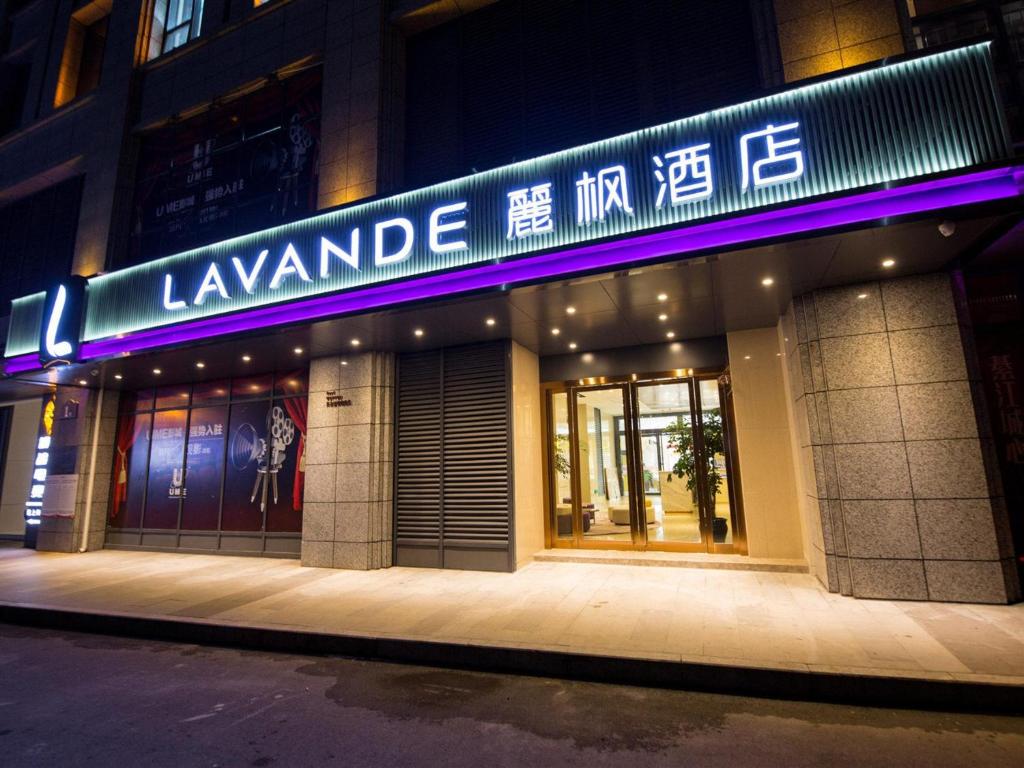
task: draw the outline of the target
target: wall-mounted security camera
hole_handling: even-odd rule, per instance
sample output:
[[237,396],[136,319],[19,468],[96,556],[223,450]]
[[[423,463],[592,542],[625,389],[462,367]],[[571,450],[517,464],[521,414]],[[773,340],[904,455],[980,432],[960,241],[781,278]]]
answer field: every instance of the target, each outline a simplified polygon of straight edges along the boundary
[[945,237],[950,237],[956,232],[956,223],[946,220],[939,224],[938,229],[941,234]]

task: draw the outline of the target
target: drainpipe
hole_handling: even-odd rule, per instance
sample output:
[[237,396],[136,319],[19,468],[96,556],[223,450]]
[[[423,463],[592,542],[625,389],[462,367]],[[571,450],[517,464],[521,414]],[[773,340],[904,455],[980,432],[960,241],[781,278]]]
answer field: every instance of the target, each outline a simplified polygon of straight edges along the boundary
[[90,529],[92,506],[99,434],[101,421],[104,392],[102,384],[99,390],[94,418],[89,471],[87,486],[87,496],[85,506],[83,531],[79,552],[86,552],[88,548],[88,540]]

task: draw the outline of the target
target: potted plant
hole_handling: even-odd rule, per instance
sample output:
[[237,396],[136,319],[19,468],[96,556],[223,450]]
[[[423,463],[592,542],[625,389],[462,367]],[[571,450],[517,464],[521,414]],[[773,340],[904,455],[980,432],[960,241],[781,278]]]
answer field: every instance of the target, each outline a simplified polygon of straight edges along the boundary
[[554,454],[553,463],[555,471],[564,478],[568,478],[570,471],[570,465],[568,457],[563,451],[568,451],[569,435],[557,434],[554,441]]
[[[687,490],[692,494],[696,494],[696,478],[702,476],[709,491],[711,508],[714,513],[716,499],[724,478],[716,464],[715,456],[725,453],[725,437],[721,415],[719,409],[708,409],[702,413],[702,430],[705,457],[702,468],[698,466],[698,460],[695,449],[692,424],[690,418],[682,415],[666,428],[668,446],[680,456],[671,470],[679,478],[685,478]],[[724,542],[728,531],[728,520],[713,514],[713,541],[720,543]]]

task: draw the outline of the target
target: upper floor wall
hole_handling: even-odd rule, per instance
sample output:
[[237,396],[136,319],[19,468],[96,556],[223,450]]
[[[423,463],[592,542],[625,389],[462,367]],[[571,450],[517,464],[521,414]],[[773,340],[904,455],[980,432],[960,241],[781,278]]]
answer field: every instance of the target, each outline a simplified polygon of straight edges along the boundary
[[[74,176],[83,178],[72,272],[88,275],[159,257],[181,245],[172,238],[138,249],[140,188],[155,177],[144,167],[147,154],[170,131],[186,137],[192,125],[211,125],[195,142],[205,154],[225,132],[214,124],[253,94],[271,92],[295,73],[317,68],[321,74],[320,103],[310,211],[488,168],[748,99],[790,81],[861,63],[939,40],[923,26],[933,16],[998,5],[1002,27],[1008,29],[1013,2],[911,4],[908,0],[692,0],[459,0],[77,0],[5,0],[0,11],[0,208]],[[252,228],[253,216],[240,217],[236,228],[210,229],[209,237],[220,239]]]

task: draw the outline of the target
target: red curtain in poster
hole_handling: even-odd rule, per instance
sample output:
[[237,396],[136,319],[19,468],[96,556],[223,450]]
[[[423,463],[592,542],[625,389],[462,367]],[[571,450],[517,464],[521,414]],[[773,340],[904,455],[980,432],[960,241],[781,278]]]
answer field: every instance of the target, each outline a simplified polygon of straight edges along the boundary
[[304,453],[305,437],[307,429],[307,401],[305,397],[296,397],[292,398],[283,398],[283,404],[289,417],[293,422],[300,435],[297,452],[296,465],[293,487],[293,510],[300,512],[302,508],[304,477]]
[[128,453],[138,437],[139,431],[136,427],[137,423],[137,418],[135,414],[126,414],[121,418],[118,428],[115,447],[114,486],[111,514],[111,519],[116,517],[127,497],[127,481]]

